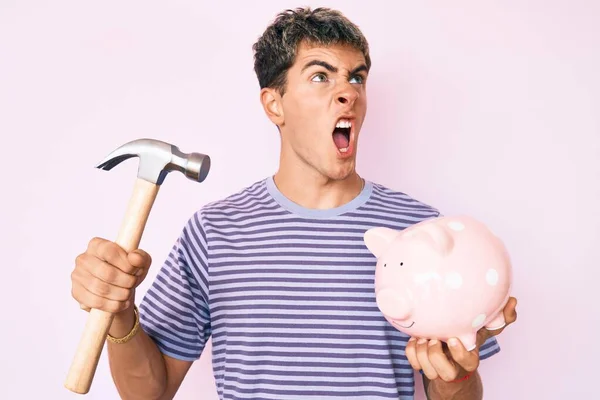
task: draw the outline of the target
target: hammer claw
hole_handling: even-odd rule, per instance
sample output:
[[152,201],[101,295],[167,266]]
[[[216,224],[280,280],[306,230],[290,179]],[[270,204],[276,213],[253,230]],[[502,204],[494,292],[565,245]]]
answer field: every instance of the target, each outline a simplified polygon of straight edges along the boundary
[[169,172],[174,171],[178,171],[184,174],[188,178],[195,181],[202,182],[206,177],[210,169],[210,156],[198,153],[183,153],[175,146],[165,142],[153,139],[137,139],[121,146],[113,151],[100,162],[95,167],[104,170],[109,170],[129,158],[136,157],[140,159],[137,177],[160,186]]
[[110,170],[122,162],[130,158],[136,157],[135,155],[129,154],[125,154],[117,156],[113,152],[98,164],[94,167],[107,171]]

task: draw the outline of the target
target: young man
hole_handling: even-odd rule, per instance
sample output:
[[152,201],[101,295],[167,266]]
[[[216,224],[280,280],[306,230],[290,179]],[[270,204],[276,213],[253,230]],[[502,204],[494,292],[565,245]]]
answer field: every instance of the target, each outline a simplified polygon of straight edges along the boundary
[[[112,376],[123,399],[172,399],[194,360],[199,358],[209,337],[213,338],[213,368],[220,399],[331,399],[352,398],[379,399],[413,399],[414,369],[422,371],[428,396],[432,399],[449,399],[460,393],[462,399],[481,399],[483,386],[477,371],[478,361],[500,351],[492,332],[480,331],[478,348],[468,353],[460,344],[450,350],[437,341],[413,340],[390,325],[378,310],[373,293],[375,260],[362,241],[365,230],[380,225],[398,229],[439,215],[437,210],[406,195],[361,178],[355,169],[358,140],[367,107],[366,82],[371,63],[367,42],[357,27],[336,11],[325,9],[301,9],[281,13],[255,45],[255,66],[265,113],[278,128],[281,138],[280,166],[275,175],[255,183],[225,199],[204,206],[190,218],[139,307],[139,319],[134,303],[134,290],[145,277],[151,262],[150,256],[141,250],[127,254],[112,242],[93,238],[86,252],[78,257],[73,275],[73,296],[85,309],[98,308],[117,313],[109,334],[108,351]],[[514,298],[505,311],[508,324],[516,319]]]

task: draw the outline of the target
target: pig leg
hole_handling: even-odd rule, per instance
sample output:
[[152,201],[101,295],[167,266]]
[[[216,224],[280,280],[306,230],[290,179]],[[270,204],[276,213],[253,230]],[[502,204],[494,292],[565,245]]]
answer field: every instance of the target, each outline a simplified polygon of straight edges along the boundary
[[459,341],[460,340],[467,351],[472,351],[476,346],[476,332],[458,336]]
[[495,330],[503,328],[506,324],[503,313],[501,310],[494,319],[493,319],[485,325],[485,328],[489,330]]

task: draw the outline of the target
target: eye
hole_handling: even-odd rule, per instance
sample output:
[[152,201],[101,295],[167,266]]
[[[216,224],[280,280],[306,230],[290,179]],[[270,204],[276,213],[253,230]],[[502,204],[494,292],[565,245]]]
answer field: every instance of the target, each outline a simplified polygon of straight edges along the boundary
[[350,79],[350,83],[354,83],[361,84],[364,82],[364,78],[363,77],[359,75],[355,75]]
[[400,266],[403,266],[403,262],[402,263],[401,261]]
[[317,73],[316,76],[315,74],[311,80],[317,82],[324,82],[328,79],[327,78],[326,74],[322,73]]

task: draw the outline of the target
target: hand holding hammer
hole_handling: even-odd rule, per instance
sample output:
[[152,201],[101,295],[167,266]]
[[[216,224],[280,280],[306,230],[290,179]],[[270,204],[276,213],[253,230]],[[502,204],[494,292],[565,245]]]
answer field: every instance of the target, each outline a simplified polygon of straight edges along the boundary
[[[121,270],[88,253],[85,253],[77,259],[79,264],[73,274],[74,286],[74,297],[81,303],[102,303],[101,308],[91,308],[86,325],[67,376],[65,387],[75,393],[84,394],[89,391],[106,338],[116,312],[126,308],[133,289],[141,282],[142,277],[136,277],[134,270]],[[204,181],[210,169],[210,156],[198,153],[183,154],[176,146],[161,141],[150,139],[140,139],[125,144],[108,155],[97,167],[104,170],[110,170],[125,160],[134,157],[139,157],[138,174],[127,209],[114,245],[119,246],[127,255],[138,248],[150,212],[159,189],[170,171],[180,171],[189,179],[199,182]],[[106,295],[99,302],[100,296],[90,298],[93,292],[100,289],[86,290],[84,282],[91,282],[81,277],[86,274],[100,276],[102,282],[106,283],[101,290],[115,298],[106,300]],[[91,247],[106,243],[99,239],[95,239],[90,243]],[[105,246],[104,252],[111,252],[110,246]]]

